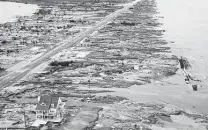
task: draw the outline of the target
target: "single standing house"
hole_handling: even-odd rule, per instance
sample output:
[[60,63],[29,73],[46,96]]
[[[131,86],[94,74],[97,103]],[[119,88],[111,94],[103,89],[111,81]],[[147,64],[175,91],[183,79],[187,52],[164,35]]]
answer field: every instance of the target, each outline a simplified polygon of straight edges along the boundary
[[36,109],[35,108],[36,114],[36,119],[43,119],[41,120],[48,119],[46,120],[50,119],[53,119],[62,118],[62,112],[64,104],[61,100],[60,97],[53,95],[42,95],[38,97],[38,101]]

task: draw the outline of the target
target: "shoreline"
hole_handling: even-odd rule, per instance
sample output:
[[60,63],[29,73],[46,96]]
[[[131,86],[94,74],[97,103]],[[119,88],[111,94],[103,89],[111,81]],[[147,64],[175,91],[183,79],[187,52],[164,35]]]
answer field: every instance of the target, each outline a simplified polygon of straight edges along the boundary
[[[155,1],[148,0],[146,1],[142,0],[119,15],[105,26],[101,27],[95,31],[90,36],[85,38],[80,42],[69,48],[63,49],[45,62],[33,69],[31,73],[24,79],[15,84],[3,89],[0,94],[4,97],[1,101],[11,103],[1,107],[2,119],[6,118],[17,125],[23,126],[23,122],[17,123],[21,114],[15,112],[15,107],[24,103],[31,103],[33,108],[37,102],[37,98],[41,92],[49,90],[53,93],[60,95],[66,102],[64,117],[65,121],[63,125],[55,128],[62,130],[69,128],[79,129],[90,128],[99,129],[128,128],[163,129],[172,129],[177,127],[179,129],[187,128],[200,129],[206,129],[208,120],[205,114],[194,113],[186,110],[182,106],[186,101],[178,102],[192,95],[188,102],[187,108],[191,108],[190,104],[195,98],[196,93],[189,89],[192,89],[185,86],[184,79],[179,72],[178,61],[177,57],[173,56],[169,47],[163,45],[170,44],[166,41],[161,39],[164,31],[162,28],[154,30],[162,25],[155,16],[158,13],[156,9]],[[61,33],[58,37],[60,41],[56,41],[53,46],[55,46],[66,37],[63,32],[75,27],[83,29],[81,32],[86,30],[86,25],[89,29],[98,22],[104,18],[100,16],[98,21],[94,20],[96,14],[88,14],[84,8],[80,15],[84,18],[80,20],[75,11],[71,14],[73,11],[66,12],[61,9],[52,8],[52,12],[54,19],[45,19],[45,17],[50,15],[48,9],[44,7],[46,15],[40,15],[43,17],[37,29],[35,33],[42,33],[37,30],[41,30],[44,23],[52,23],[57,26],[51,30],[52,34]],[[35,121],[34,109],[30,109],[26,114],[29,115],[28,125]],[[62,19],[66,19],[67,16],[72,16],[66,20],[75,26],[68,28],[60,18],[63,15]],[[118,89],[123,89],[122,93],[115,95],[114,88]],[[107,4],[107,12],[102,15],[106,15],[112,13]],[[7,113],[6,107],[12,109],[11,113]],[[152,103],[140,103],[145,99]],[[75,37],[82,33],[78,32],[71,37]],[[77,121],[82,122],[83,125],[76,125]],[[174,101],[176,106],[171,105]],[[30,25],[31,21],[25,24]],[[178,74],[181,79],[177,79]],[[170,101],[166,103],[166,99]],[[133,99],[140,99],[136,101]],[[120,6],[115,7],[120,8]]]
[[105,93],[97,94],[99,96],[111,95],[116,96],[122,96],[129,99],[130,100],[143,103],[155,103],[153,102],[164,104],[171,104],[178,107],[191,112],[205,114],[203,115],[208,115],[208,110],[206,109],[208,106],[202,102],[206,102],[206,96],[207,90],[203,88],[199,88],[199,90],[194,92],[191,85],[187,85],[184,81],[184,77],[181,71],[179,70],[176,74],[175,76],[167,78],[157,82],[144,85],[137,86],[137,85],[132,86],[127,89],[126,88],[122,89],[118,88],[105,89],[107,90],[114,91]]

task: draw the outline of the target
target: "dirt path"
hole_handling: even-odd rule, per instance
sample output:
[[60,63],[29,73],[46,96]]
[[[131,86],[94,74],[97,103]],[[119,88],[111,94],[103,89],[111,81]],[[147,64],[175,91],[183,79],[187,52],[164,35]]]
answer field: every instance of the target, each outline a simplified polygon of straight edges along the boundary
[[33,69],[42,63],[46,61],[52,56],[56,54],[60,51],[66,48],[71,47],[85,38],[91,36],[89,35],[106,25],[120,14],[141,0],[136,0],[130,3],[126,4],[125,4],[123,8],[116,11],[112,13],[104,18],[94,26],[92,28],[88,29],[77,36],[71,39],[72,38],[62,41],[61,45],[47,52],[40,57],[30,62],[30,64],[20,66],[14,71],[9,72],[5,75],[0,78],[0,87],[6,87],[10,86],[15,83],[21,79],[26,75]]

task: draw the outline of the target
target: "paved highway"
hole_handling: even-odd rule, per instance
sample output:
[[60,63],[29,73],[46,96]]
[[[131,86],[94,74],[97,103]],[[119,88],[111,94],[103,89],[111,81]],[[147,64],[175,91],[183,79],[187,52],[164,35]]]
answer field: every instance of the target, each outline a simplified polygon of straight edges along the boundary
[[95,25],[83,32],[77,35],[76,37],[72,38],[62,41],[61,45],[47,52],[40,57],[36,59],[29,64],[24,66],[19,67],[14,71],[7,72],[6,74],[0,77],[0,87],[6,87],[10,86],[14,84],[20,80],[25,76],[33,69],[39,65],[44,62],[49,58],[56,54],[62,50],[73,46],[77,43],[88,37],[94,32],[105,26],[110,22],[113,20],[120,14],[131,7],[139,1],[141,0],[135,0],[135,1],[125,4],[123,8],[116,11],[110,14],[105,17],[99,22]]

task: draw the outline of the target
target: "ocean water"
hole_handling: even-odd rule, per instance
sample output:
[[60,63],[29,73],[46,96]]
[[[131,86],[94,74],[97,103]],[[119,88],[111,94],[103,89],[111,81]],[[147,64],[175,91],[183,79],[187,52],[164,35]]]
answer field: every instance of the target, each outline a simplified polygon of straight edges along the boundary
[[112,91],[116,91],[109,94],[119,96],[123,96],[135,101],[144,102],[158,102],[171,104],[179,107],[183,109],[189,110],[194,112],[208,114],[208,103],[207,105],[208,97],[208,34],[208,0],[155,0],[157,3],[158,12],[157,16],[163,16],[160,21],[163,25],[158,29],[162,29],[166,31],[162,38],[169,42],[168,46],[170,46],[173,55],[186,57],[189,61],[192,67],[188,72],[203,82],[196,82],[204,86],[198,88],[198,91],[193,91],[191,84],[185,84],[184,77],[181,71],[178,71],[176,75],[173,76],[158,82],[154,82],[150,84],[140,85],[135,85],[127,89],[113,88]]
[[[117,89],[115,93],[111,93],[112,95],[121,96],[125,96],[130,99],[142,102],[145,101],[152,101],[154,102],[159,101],[176,105],[183,108],[191,110],[208,114],[208,103],[207,105],[208,97],[208,36],[208,15],[207,17],[208,9],[208,0],[156,0],[158,10],[160,14],[159,15],[165,17],[160,20],[163,24],[161,28],[166,31],[163,37],[168,41],[172,41],[175,43],[170,43],[171,48],[174,55],[187,57],[190,62],[192,66],[190,72],[199,79],[201,79],[204,86],[197,91],[193,91],[191,87],[187,85],[184,81],[184,77],[177,76],[169,81],[171,85],[169,83],[157,84],[159,83],[137,86],[133,86],[127,90],[125,89]],[[15,21],[18,15],[22,16],[31,15],[38,9],[37,5],[24,4],[8,2],[0,2],[0,23]]]
[[164,37],[168,41],[172,41],[175,43],[171,43],[171,48],[174,55],[186,57],[190,62],[192,66],[190,73],[199,79],[203,81],[204,84],[207,84],[208,80],[208,5],[207,7],[208,1],[206,0],[156,0],[157,4],[158,10],[160,13],[159,15],[163,16],[164,18],[160,19],[163,24],[162,28],[163,27],[166,31]]
[[0,1],[0,23],[12,22],[16,20],[17,18],[15,17],[20,16],[29,16],[33,15],[38,8],[38,6],[33,4],[28,4],[20,3],[10,2]]

